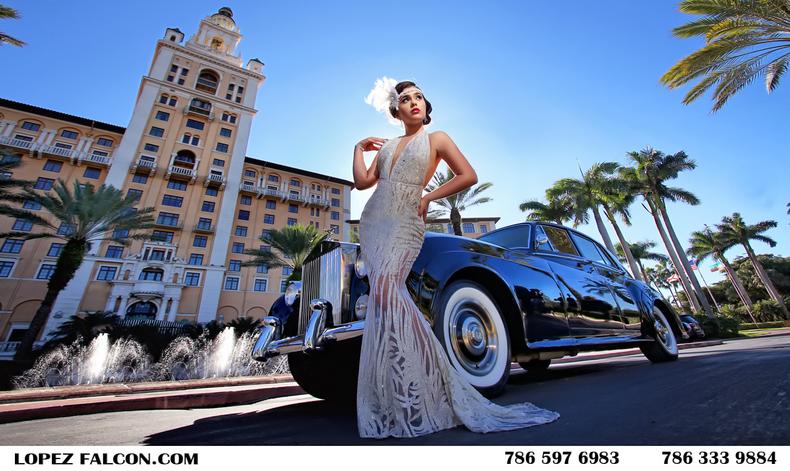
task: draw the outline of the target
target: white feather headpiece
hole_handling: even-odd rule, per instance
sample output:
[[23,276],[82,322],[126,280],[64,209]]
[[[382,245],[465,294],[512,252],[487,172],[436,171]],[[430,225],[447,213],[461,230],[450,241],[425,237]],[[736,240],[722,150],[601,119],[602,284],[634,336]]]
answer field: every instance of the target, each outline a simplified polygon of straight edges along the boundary
[[399,126],[401,125],[401,121],[395,118],[390,114],[389,109],[392,104],[397,104],[398,93],[395,88],[398,82],[395,79],[384,76],[383,78],[377,79],[373,88],[365,99],[366,103],[373,106],[377,111],[383,113],[390,123]]

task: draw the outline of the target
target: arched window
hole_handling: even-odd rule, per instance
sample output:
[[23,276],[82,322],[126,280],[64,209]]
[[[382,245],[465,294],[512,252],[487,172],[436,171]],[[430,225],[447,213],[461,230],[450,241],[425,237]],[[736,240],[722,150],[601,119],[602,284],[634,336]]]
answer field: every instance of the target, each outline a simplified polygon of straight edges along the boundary
[[158,311],[157,306],[153,303],[149,301],[144,301],[133,304],[127,308],[126,315],[129,316],[134,316],[154,319]]
[[216,72],[209,70],[202,70],[198,77],[195,88],[201,91],[212,94],[216,94],[219,82],[219,76]]
[[190,164],[194,164],[196,160],[196,157],[194,153],[188,150],[182,150],[178,151],[174,159],[175,162],[179,163]]
[[147,268],[143,269],[139,276],[139,280],[148,281],[162,281],[163,277],[163,270],[154,268]]

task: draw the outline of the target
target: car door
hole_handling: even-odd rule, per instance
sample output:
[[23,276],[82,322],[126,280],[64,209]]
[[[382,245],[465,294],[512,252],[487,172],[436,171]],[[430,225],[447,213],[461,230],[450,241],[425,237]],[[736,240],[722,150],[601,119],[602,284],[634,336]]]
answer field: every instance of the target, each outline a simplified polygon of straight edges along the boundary
[[549,263],[566,295],[569,326],[573,337],[586,337],[605,336],[622,334],[623,329],[617,305],[606,278],[597,271],[591,260],[584,258],[571,240],[568,230],[559,226],[536,225],[536,248]]

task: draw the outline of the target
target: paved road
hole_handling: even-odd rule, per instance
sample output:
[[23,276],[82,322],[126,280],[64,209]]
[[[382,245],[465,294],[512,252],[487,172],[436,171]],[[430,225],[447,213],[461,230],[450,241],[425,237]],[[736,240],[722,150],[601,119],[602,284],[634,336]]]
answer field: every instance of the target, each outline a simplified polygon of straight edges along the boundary
[[722,345],[682,351],[680,360],[669,364],[651,364],[640,355],[588,361],[552,366],[545,378],[535,378],[526,373],[513,375],[506,393],[495,400],[502,404],[526,401],[560,412],[561,418],[554,423],[516,431],[478,434],[461,427],[414,439],[361,440],[357,435],[356,420],[353,408],[340,409],[307,395],[268,400],[249,405],[206,409],[121,412],[32,421],[0,425],[4,445],[113,445],[136,444],[173,445],[353,444],[458,445],[480,444],[603,445],[611,444],[670,445],[737,444],[749,445],[790,444],[790,336],[727,341]]

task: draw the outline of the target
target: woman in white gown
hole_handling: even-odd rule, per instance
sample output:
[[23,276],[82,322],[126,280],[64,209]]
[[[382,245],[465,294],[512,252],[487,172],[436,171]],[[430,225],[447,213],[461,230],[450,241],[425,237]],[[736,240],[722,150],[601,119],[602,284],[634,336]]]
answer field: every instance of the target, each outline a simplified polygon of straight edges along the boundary
[[[502,407],[486,399],[453,368],[442,346],[408,292],[405,281],[422,246],[429,201],[447,197],[477,183],[476,173],[447,134],[440,131],[429,134],[424,126],[430,122],[431,106],[414,82],[401,82],[387,90],[389,113],[405,125],[405,135],[388,141],[373,137],[361,140],[355,147],[354,160],[355,189],[365,189],[378,184],[360,216],[359,235],[362,257],[367,267],[370,291],[360,359],[357,396],[357,421],[360,438],[414,437],[461,425],[475,432],[505,431],[547,423],[557,419],[560,415],[525,402]],[[456,173],[453,179],[423,197],[422,192],[438,166],[440,158]],[[363,151],[379,150],[370,167],[366,168]]]

